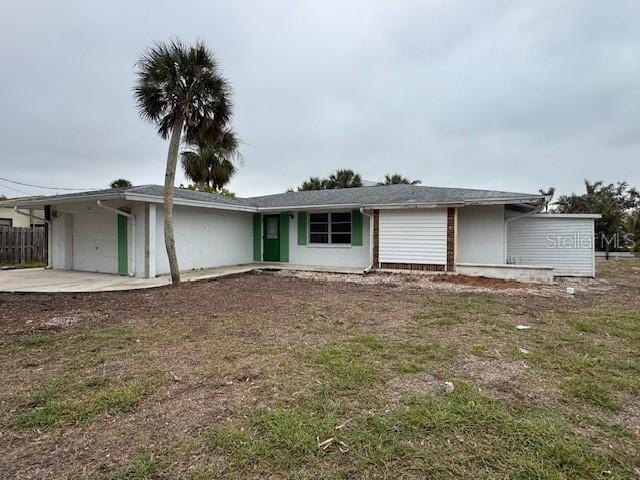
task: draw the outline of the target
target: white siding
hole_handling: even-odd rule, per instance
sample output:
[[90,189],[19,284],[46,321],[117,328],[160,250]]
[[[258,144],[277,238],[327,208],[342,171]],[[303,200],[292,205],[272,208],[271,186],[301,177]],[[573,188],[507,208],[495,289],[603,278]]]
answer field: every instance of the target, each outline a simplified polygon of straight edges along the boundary
[[446,264],[447,255],[446,251],[447,235],[447,209],[440,208],[438,209],[414,209],[380,210],[379,243],[379,262],[386,263]]
[[116,214],[109,212],[95,212],[97,213],[73,214],[72,270],[107,273],[117,273],[118,262],[117,243],[117,233]]
[[370,217],[366,215],[362,215],[362,230],[363,246],[339,245],[297,245],[297,234],[298,230],[297,221],[297,214],[292,218],[289,222],[289,263],[293,265],[334,267],[362,268],[366,268],[371,264],[370,251]]
[[503,204],[494,206],[470,206],[457,209],[457,262],[464,263],[504,264],[505,260],[504,239],[504,231],[505,225]]
[[544,265],[554,267],[554,275],[561,276],[587,276],[591,277],[595,275],[593,234],[594,220],[581,218],[565,218],[540,215],[518,219],[508,224],[508,261],[515,264]]
[[[252,220],[251,213],[225,211],[205,208],[174,206],[174,231],[177,255],[180,269],[185,270],[240,264],[251,263],[253,247]],[[156,274],[162,274],[169,273],[169,268],[164,241],[164,218],[162,206],[156,206]]]

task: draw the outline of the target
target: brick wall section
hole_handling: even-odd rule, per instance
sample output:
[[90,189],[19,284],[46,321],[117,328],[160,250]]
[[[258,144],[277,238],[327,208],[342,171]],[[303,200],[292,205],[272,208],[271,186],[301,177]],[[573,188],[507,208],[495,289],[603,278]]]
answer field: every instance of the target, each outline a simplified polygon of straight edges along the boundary
[[447,271],[455,271],[455,214],[456,208],[448,208],[447,213]]
[[439,264],[426,264],[404,263],[388,263],[384,262],[380,264],[380,268],[385,269],[398,269],[402,270],[423,271],[427,271],[438,272],[445,271],[445,265]]
[[379,209],[375,209],[373,212],[373,268],[380,268],[379,255]]

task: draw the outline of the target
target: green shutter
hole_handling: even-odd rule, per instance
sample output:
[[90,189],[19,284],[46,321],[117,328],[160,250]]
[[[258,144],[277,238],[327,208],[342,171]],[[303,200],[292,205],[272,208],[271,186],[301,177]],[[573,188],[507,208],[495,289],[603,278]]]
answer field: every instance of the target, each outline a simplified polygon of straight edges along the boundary
[[280,223],[280,230],[279,234],[280,238],[280,262],[289,262],[289,216],[287,212],[282,212],[279,217]]
[[363,244],[362,224],[363,220],[361,210],[352,210],[352,246],[362,246]]
[[128,236],[127,234],[128,218],[118,214],[117,217],[117,240],[118,262],[118,273],[121,275],[128,275]]
[[262,219],[260,213],[254,213],[253,216],[253,261],[258,262],[262,260],[262,237],[261,233],[262,229]]
[[298,239],[297,241],[298,245],[307,245],[307,212],[298,212],[297,216],[298,218]]

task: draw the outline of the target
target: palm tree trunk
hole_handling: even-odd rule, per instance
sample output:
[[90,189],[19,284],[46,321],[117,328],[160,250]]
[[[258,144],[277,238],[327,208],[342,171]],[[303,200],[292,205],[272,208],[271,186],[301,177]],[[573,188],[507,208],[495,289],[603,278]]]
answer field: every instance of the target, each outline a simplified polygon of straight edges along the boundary
[[175,185],[174,187],[177,162],[181,136],[184,121],[182,117],[178,117],[174,123],[170,141],[166,167],[164,190],[164,228],[165,246],[168,258],[171,276],[172,284],[176,285],[180,283],[180,272],[176,253],[173,224],[173,204]]

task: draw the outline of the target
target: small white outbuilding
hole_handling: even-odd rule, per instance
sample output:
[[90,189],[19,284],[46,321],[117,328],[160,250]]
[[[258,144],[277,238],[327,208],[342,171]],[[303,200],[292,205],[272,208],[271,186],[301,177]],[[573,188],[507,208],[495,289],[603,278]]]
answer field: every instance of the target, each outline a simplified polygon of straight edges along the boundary
[[555,276],[595,277],[595,253],[594,220],[601,216],[593,214],[538,214],[515,219],[507,225],[507,263],[518,265],[544,265],[553,267]]

